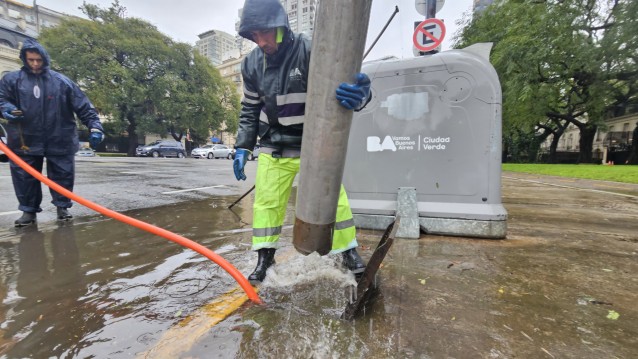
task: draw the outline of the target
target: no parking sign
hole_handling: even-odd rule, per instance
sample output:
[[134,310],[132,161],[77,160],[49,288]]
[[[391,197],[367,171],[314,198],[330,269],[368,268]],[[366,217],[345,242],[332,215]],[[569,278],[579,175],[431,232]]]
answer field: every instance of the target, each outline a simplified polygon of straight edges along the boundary
[[444,23],[439,19],[433,18],[429,18],[420,23],[415,29],[413,36],[413,45],[419,50],[425,52],[430,51],[438,47],[442,42],[445,36],[446,30]]

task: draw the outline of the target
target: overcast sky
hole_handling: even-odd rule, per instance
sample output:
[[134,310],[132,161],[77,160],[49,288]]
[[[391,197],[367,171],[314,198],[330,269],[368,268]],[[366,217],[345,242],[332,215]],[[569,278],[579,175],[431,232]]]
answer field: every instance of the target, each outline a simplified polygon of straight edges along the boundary
[[[193,44],[198,40],[198,34],[213,29],[235,34],[235,23],[238,18],[238,10],[243,6],[244,0],[120,0],[120,4],[127,9],[127,15],[143,19],[153,24],[162,32],[176,40]],[[415,10],[415,0],[373,0],[366,49],[370,46],[394,11],[395,6],[399,6],[399,12],[366,59],[371,60],[387,55],[392,55],[402,58],[413,56],[412,34],[415,21],[421,21],[425,18]],[[446,0],[436,17],[444,20],[447,31],[443,44],[443,51],[451,48],[453,37],[457,29],[456,22],[467,12],[471,12],[472,0]],[[37,0],[37,4],[57,11],[82,17],[85,17],[77,8],[82,5],[83,0]],[[105,8],[110,6],[112,0],[86,0],[87,3],[96,4]],[[32,1],[18,0],[32,6]]]

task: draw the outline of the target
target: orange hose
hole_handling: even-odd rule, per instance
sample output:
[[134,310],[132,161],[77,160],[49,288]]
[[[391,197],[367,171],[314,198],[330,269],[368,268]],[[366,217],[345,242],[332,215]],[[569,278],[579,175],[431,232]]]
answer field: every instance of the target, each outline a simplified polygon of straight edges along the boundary
[[169,231],[119,213],[97,204],[75,194],[52,181],[24,162],[20,157],[15,154],[0,140],[0,149],[13,161],[34,177],[59,193],[91,209],[104,215],[159,236],[200,253],[220,266],[226,271],[235,279],[245,292],[251,301],[257,304],[263,303],[254,289],[243,275],[232,265],[220,256],[209,249],[193,241]]

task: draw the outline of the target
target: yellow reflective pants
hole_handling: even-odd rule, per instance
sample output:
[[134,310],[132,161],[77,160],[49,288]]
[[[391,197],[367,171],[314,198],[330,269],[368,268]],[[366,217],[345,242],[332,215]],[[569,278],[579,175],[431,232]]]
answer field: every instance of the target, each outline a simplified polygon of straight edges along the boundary
[[[255,184],[255,197],[253,209],[253,250],[264,248],[277,248],[277,244],[285,217],[286,209],[294,179],[299,170],[300,164],[300,158],[274,158],[269,154],[263,153],[259,155],[257,172]],[[341,185],[336,216],[336,220],[331,253],[338,253],[358,246],[356,239],[356,230],[352,214],[344,187]]]

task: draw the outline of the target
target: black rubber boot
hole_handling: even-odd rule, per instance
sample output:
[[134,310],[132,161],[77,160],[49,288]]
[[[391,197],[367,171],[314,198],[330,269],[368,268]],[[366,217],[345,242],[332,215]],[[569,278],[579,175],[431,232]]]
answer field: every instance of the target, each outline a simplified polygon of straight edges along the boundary
[[352,272],[357,278],[361,276],[364,271],[366,267],[362,259],[354,247],[352,249],[342,252],[344,266]]
[[36,222],[36,213],[28,212],[23,212],[23,215],[18,219],[14,222],[16,227],[22,227],[30,225]]
[[73,217],[68,211],[66,208],[58,207],[57,208],[57,216],[58,220],[67,221],[73,218]]
[[255,285],[261,282],[265,279],[266,275],[267,269],[275,263],[274,256],[276,249],[272,248],[263,248],[258,250],[258,262],[256,267],[254,271],[249,275],[248,279],[251,284]]

